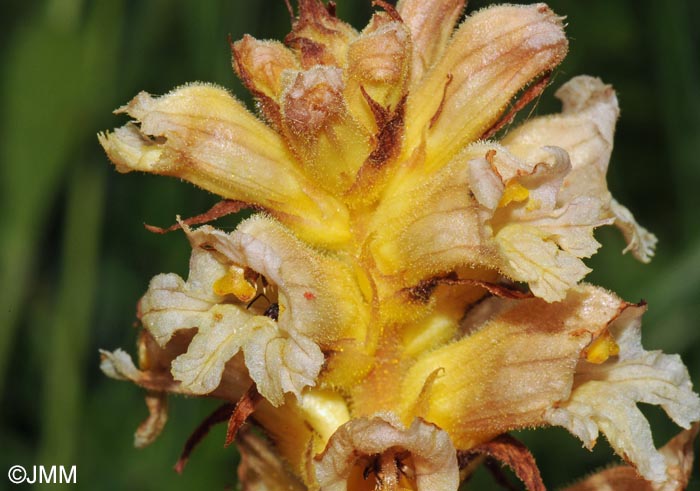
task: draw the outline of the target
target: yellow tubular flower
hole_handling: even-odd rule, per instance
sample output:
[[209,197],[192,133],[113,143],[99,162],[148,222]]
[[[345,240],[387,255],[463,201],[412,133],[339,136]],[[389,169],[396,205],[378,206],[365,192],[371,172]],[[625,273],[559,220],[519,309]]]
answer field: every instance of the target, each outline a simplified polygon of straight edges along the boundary
[[[250,113],[225,90],[210,85],[194,84],[177,89],[163,97],[155,98],[143,92],[116,113],[125,113],[137,120],[139,126],[131,123],[109,134],[101,134],[99,140],[120,172],[136,170],[180,177],[226,198],[239,200],[264,208],[287,223],[295,223],[299,230],[323,240],[334,243],[347,239],[347,214],[342,205],[316,187],[296,166],[282,138]],[[333,234],[332,228],[337,228],[337,237]]]
[[[473,13],[457,26],[464,0],[399,0],[395,8],[382,0],[366,28],[358,32],[335,16],[333,3],[299,0],[299,12],[284,43],[246,37],[231,44],[234,70],[259,103],[260,120],[225,90],[198,82],[157,98],[143,92],[119,110],[134,120],[98,139],[120,172],[141,171],[180,177],[256,213],[228,234],[209,225],[193,228],[179,221],[192,247],[188,278],[166,273],[153,278],[138,307],[142,327],[137,364],[124,350],[102,351],[102,371],[114,378],[128,380],[147,389],[149,416],[136,432],[136,446],[152,443],[167,422],[167,393],[218,398],[227,402],[189,441],[178,468],[210,424],[230,418],[227,442],[236,441],[242,456],[238,474],[245,490],[454,491],[487,456],[505,461],[533,489],[543,488],[531,454],[505,432],[526,427],[562,425],[591,448],[601,431],[627,463],[574,484],[570,491],[618,489],[683,490],[687,483],[700,408],[686,369],[678,357],[643,349],[639,338],[644,305],[633,305],[600,288],[581,283],[589,270],[583,262],[601,247],[592,234],[598,226],[617,225],[637,260],[650,261],[656,241],[608,191],[606,179],[619,109],[614,90],[595,77],[574,77],[555,93],[564,105],[560,114],[530,119],[497,141],[499,131],[523,105],[540,93],[569,48],[561,19],[544,4],[493,7]],[[637,408],[637,402],[659,405],[685,431],[658,451],[654,446],[648,422]]]

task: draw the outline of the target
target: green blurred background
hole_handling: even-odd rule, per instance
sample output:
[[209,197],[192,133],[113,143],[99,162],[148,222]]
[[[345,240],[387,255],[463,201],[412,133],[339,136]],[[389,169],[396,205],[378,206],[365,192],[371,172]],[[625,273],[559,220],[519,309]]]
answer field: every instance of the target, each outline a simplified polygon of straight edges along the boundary
[[[0,6],[0,169],[0,272],[0,489],[10,489],[5,474],[12,464],[78,465],[78,483],[65,488],[94,490],[235,489],[236,451],[222,448],[225,429],[218,427],[195,453],[182,477],[171,470],[183,443],[195,425],[216,406],[215,401],[172,399],[170,420],[160,440],[144,450],[132,448],[132,433],[146,413],[140,388],[106,379],[98,369],[98,348],[133,347],[135,339],[135,304],[154,274],[171,271],[186,274],[189,249],[182,234],[159,236],[148,233],[142,223],[169,225],[177,212],[187,217],[206,210],[218,198],[173,179],[134,174],[117,175],[96,142],[96,132],[122,125],[126,120],[110,113],[142,89],[158,95],[189,81],[211,81],[227,87],[250,103],[231,71],[227,35],[237,39],[247,32],[261,38],[280,38],[289,30],[289,17],[283,1],[190,0],[3,0]],[[619,254],[624,245],[616,230],[599,230],[598,237],[605,247],[589,263],[595,271],[588,279],[616,291],[630,301],[648,300],[644,334],[646,347],[681,353],[697,386],[700,381],[700,218],[700,51],[698,47],[700,3],[689,0],[662,2],[647,0],[551,0],[552,8],[567,19],[572,51],[554,78],[554,87],[577,74],[596,74],[616,87],[623,108],[609,178],[611,191],[660,239],[657,256],[649,266]],[[611,451],[602,437],[595,452],[590,453],[562,429],[519,432],[532,449],[552,490],[613,460]],[[358,27],[365,24],[371,12],[368,0],[338,0],[338,14]],[[644,408],[654,422],[656,442],[660,445],[678,430],[658,410]],[[533,114],[558,110],[550,88]],[[469,489],[498,489],[482,474]],[[471,11],[490,3],[476,0],[467,7]],[[227,228],[235,226],[235,220],[220,222]]]

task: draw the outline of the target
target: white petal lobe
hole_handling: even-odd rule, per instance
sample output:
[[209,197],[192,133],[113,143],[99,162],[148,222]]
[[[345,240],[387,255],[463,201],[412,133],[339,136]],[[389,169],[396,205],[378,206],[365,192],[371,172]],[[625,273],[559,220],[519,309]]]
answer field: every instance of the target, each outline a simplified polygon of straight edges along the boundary
[[273,320],[258,318],[259,322],[254,328],[254,333],[244,347],[246,365],[252,378],[256,383],[259,392],[274,406],[278,406],[284,403],[284,394],[289,392],[299,397],[303,388],[307,386],[313,386],[323,364],[324,359],[323,354],[317,344],[301,335],[293,337],[288,333],[276,327]]
[[[405,428],[393,414],[382,414],[369,418],[361,418],[352,420],[339,428],[331,438],[324,452],[316,458],[315,472],[321,491],[346,491],[348,487],[348,479],[355,465],[368,465],[368,459],[376,459],[380,462],[388,460],[392,465],[404,450],[412,457],[416,491],[456,491],[459,485],[459,473],[455,449],[447,433],[435,426],[420,419],[414,420],[410,427]],[[388,473],[376,479],[395,479],[394,473]]]
[[693,391],[688,372],[677,355],[667,355],[657,351],[645,351],[641,345],[640,318],[644,307],[629,307],[609,329],[621,349],[618,357],[611,357],[607,362],[597,365],[582,360],[578,366],[571,397],[547,411],[544,418],[551,424],[563,426],[580,438],[588,448],[593,447],[599,431],[603,432],[616,452],[632,464],[643,477],[649,481],[660,482],[667,480],[666,462],[655,448],[649,424],[637,406],[639,402],[661,406],[673,421],[685,428],[689,428],[691,423],[700,420],[700,398]]

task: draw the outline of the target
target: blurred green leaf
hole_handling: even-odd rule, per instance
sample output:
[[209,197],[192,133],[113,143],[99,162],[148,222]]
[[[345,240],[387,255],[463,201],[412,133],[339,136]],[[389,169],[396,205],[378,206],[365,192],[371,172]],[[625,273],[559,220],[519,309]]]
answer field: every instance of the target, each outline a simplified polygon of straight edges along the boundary
[[691,9],[689,1],[666,2],[662,8],[650,4],[647,13],[653,31],[652,53],[657,66],[655,83],[658,89],[655,93],[664,123],[665,136],[667,140],[665,164],[675,180],[676,192],[674,198],[677,202],[679,215],[682,218],[680,236],[683,240],[691,240],[698,237],[698,220],[697,211],[700,207],[700,193],[698,189],[700,182],[700,89],[700,49],[693,42],[693,30],[689,15]]
[[75,461],[78,438],[83,428],[81,423],[85,384],[84,375],[86,358],[99,266],[99,249],[104,191],[104,171],[87,161],[84,165],[76,166],[70,176],[69,193],[67,197],[65,227],[61,266],[61,277],[56,296],[56,303],[50,324],[44,326],[44,338],[49,347],[43,360],[44,373],[42,407],[42,443],[37,462],[47,465],[63,464],[69,465]]
[[2,96],[6,116],[0,149],[0,160],[3,164],[0,178],[2,209],[12,211],[2,215],[0,243],[0,289],[4,294],[0,299],[0,394],[15,329],[22,311],[29,281],[37,264],[37,242],[41,239],[51,204],[56,198],[65,169],[72,164],[71,155],[91,132],[90,123],[94,115],[106,110],[103,98],[108,85],[116,84],[114,60],[117,47],[121,1],[98,2],[82,29],[63,18],[57,20],[51,16],[55,9],[37,12],[31,22],[18,30],[8,50]]

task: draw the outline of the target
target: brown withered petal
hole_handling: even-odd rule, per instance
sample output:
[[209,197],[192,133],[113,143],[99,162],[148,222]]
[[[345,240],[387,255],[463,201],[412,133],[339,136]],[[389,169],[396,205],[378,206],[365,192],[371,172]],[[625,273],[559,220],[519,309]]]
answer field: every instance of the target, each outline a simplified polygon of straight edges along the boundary
[[168,419],[168,406],[167,393],[163,392],[149,392],[146,396],[145,401],[149,412],[149,416],[138,427],[134,435],[134,446],[137,448],[142,448],[151,444],[159,435],[162,431]]
[[[479,11],[466,19],[453,36],[442,58],[438,61],[409,98],[407,113],[407,140],[414,143],[420,141],[420,135],[427,129],[427,153],[432,165],[442,165],[467,144],[477,139],[498,120],[510,100],[529,82],[558,65],[566,54],[568,45],[561,21],[544,3],[527,6],[497,6]],[[444,92],[443,101],[435,95]],[[438,119],[432,117],[439,112]]]
[[242,491],[307,491],[307,487],[302,484],[291,472],[275,450],[268,442],[248,428],[244,428],[239,431],[236,441],[241,457],[238,469],[238,478],[241,484]]
[[567,487],[562,491],[686,491],[689,482],[694,458],[694,445],[700,426],[696,423],[692,428],[681,432],[663,447],[659,451],[664,458],[668,469],[669,479],[662,483],[653,483],[645,480],[639,475],[634,467],[627,465],[611,467],[594,474],[571,486]]
[[134,435],[134,447],[141,448],[149,445],[159,436],[167,421],[167,396],[166,389],[172,391],[173,385],[171,377],[158,377],[155,381],[147,374],[136,368],[130,356],[120,348],[112,352],[101,350],[101,359],[100,368],[107,376],[119,380],[128,380],[150,389],[145,398],[146,405],[148,409],[149,415],[138,427]]
[[162,228],[144,223],[144,227],[151,232],[161,234],[163,234],[181,229],[185,226],[189,226],[208,223],[222,217],[239,212],[250,207],[246,203],[233,200],[221,200],[204,213],[184,219],[178,217],[178,221],[174,224],[166,228]]
[[541,96],[544,91],[547,87],[551,79],[552,72],[546,72],[526,88],[513,103],[507,112],[479,138],[486,141],[491,138],[496,134],[504,127],[512,122],[518,113],[531,102]]
[[[419,419],[414,420],[410,427],[406,428],[391,414],[382,414],[369,418],[354,419],[339,428],[329,441],[323,453],[315,458],[316,475],[321,491],[345,491],[353,488],[349,484],[357,479],[375,479],[377,489],[388,491],[397,491],[399,484],[404,478],[414,482],[416,491],[456,491],[459,484],[459,474],[456,453],[449,436],[436,426]],[[412,469],[404,469],[409,457],[412,461]]]
[[510,435],[505,434],[497,437],[490,441],[477,446],[471,449],[466,453],[471,456],[485,455],[511,468],[523,483],[528,491],[546,491],[540,473],[533,456],[525,445]]
[[266,117],[274,123],[279,124],[279,97],[283,89],[282,74],[285,70],[299,70],[300,66],[294,53],[278,41],[260,41],[247,34],[240,40],[231,44],[233,67],[244,84],[260,102],[262,111]]
[[465,6],[465,0],[399,0],[396,8],[404,22],[410,30],[413,49],[411,72],[411,83],[415,86],[436,60],[438,60],[446,47],[455,25]]
[[257,390],[255,385],[253,384],[246,392],[243,397],[239,400],[234,409],[228,422],[226,435],[225,446],[229,446],[235,438],[238,432],[251,414],[254,412],[257,405],[262,399],[262,397]]
[[318,64],[327,65],[343,66],[346,58],[347,48],[357,35],[356,30],[336,17],[321,0],[299,0],[299,15],[293,24],[292,31],[285,39],[285,43],[297,51],[303,68],[306,69]]
[[235,405],[226,403],[219,406],[200,423],[190,435],[186,441],[177,462],[174,466],[174,470],[178,473],[182,473],[189,460],[191,454],[199,444],[208,434],[212,427],[228,420],[235,408]]
[[295,72],[292,82],[288,84],[284,96],[283,106],[286,125],[292,133],[306,139],[314,137],[327,126],[333,123],[335,119],[342,117],[342,113],[345,109],[342,92],[344,87],[343,75],[342,70],[336,67],[316,66],[308,70]]
[[169,372],[169,362],[182,351],[190,337],[187,332],[176,338],[163,349],[158,346],[148,334],[142,334],[139,339],[139,361],[140,369],[135,366],[131,358],[125,351],[118,349],[113,352],[101,350],[101,359],[100,368],[107,376],[120,380],[128,380],[148,390],[145,397],[145,402],[148,409],[148,416],[138,427],[134,435],[134,447],[141,448],[150,445],[161,433],[168,419],[168,409],[167,396],[168,392],[178,393],[183,391],[173,379]]
[[284,70],[298,70],[300,66],[294,54],[279,41],[260,41],[249,35],[245,35],[242,39],[233,43],[232,48],[234,67],[245,85],[254,93],[260,93],[272,99],[277,101],[283,89],[282,74]]

